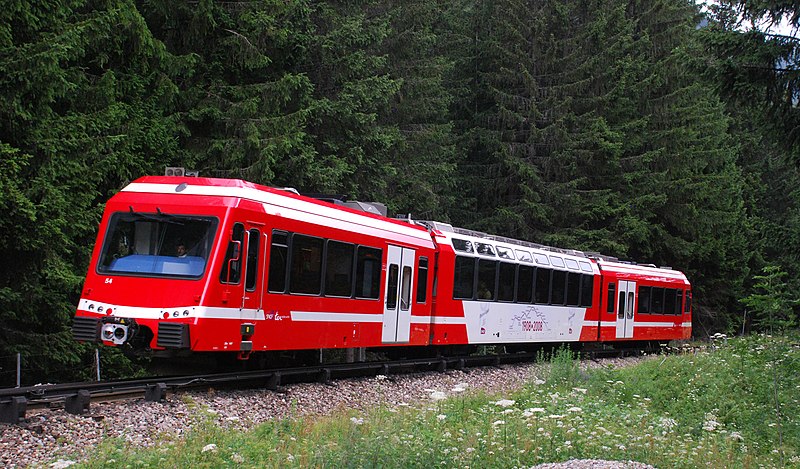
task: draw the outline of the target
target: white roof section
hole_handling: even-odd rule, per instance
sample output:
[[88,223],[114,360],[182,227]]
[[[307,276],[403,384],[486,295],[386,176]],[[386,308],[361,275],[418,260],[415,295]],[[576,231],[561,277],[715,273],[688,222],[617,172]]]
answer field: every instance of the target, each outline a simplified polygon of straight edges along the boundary
[[689,281],[683,272],[665,267],[657,267],[653,265],[648,265],[628,263],[610,261],[602,259],[597,259],[598,264],[603,271],[632,274],[643,276],[650,275],[656,277],[673,279],[685,282],[688,286]]
[[[512,261],[517,263],[588,274],[598,274],[599,270],[595,262],[580,251],[555,248],[525,241],[517,240],[454,227],[438,222],[419,222],[432,229],[438,230],[437,239],[445,239],[454,249],[458,255],[466,255],[486,259],[493,259],[501,261]],[[469,242],[470,251],[465,249],[462,242]]]
[[404,222],[395,221],[377,216],[371,216],[347,210],[312,199],[282,193],[278,190],[263,190],[254,185],[208,184],[209,179],[176,178],[175,182],[134,182],[123,188],[121,192],[160,194],[175,196],[193,196],[226,197],[245,199],[264,204],[265,213],[291,218],[299,219],[331,227],[366,233],[378,230],[402,235],[417,239],[428,245],[433,245],[429,232],[417,226]]

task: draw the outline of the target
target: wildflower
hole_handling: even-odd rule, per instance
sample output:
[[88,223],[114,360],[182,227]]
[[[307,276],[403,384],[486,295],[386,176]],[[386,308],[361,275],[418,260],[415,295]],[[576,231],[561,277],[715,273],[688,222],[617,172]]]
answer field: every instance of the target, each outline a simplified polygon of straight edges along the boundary
[[446,415],[442,414],[438,414],[440,415],[437,415],[437,420],[442,421],[446,419]]
[[588,393],[587,392],[587,389],[583,388],[573,388],[573,391],[578,392],[584,394]]
[[547,418],[554,419],[560,419],[564,417],[563,415],[555,414],[551,414],[550,416],[549,414]]
[[582,408],[578,407],[571,407],[566,410],[569,412],[582,412]]
[[515,402],[514,400],[504,399],[495,402],[495,405],[503,407],[507,407],[512,406]]
[[383,381],[387,379],[387,376],[385,375],[379,374],[375,376],[375,379],[378,381]]
[[291,454],[290,453],[287,457],[287,461],[289,462],[293,462],[295,459],[295,457]]
[[475,449],[471,447],[467,447],[465,450],[466,453],[471,453],[475,451]]
[[354,425],[361,425],[364,423],[363,418],[351,417],[350,420]]
[[218,451],[217,446],[216,444],[209,444],[205,446],[204,446],[201,451],[203,453],[210,452],[215,453]]
[[446,399],[447,397],[446,393],[439,391],[433,391],[430,396],[432,400],[437,401]]
[[506,409],[501,413],[505,415],[510,414],[515,412],[515,409]]
[[503,420],[498,420],[492,423],[493,426],[497,426],[504,425],[506,422]]
[[731,432],[729,436],[730,439],[736,441],[743,441],[744,439],[742,435],[738,432],[734,431],[735,432]]
[[545,384],[545,381],[540,379],[536,379],[535,381],[534,379],[534,384],[537,385],[541,385]]
[[233,453],[231,457],[231,460],[236,463],[239,464],[241,464],[245,462],[244,457],[237,453]]

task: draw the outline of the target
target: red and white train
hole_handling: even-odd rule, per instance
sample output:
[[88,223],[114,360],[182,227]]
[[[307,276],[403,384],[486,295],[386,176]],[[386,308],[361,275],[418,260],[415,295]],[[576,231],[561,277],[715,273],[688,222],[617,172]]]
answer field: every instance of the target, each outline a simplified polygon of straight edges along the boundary
[[239,180],[177,177],[146,177],[136,180],[108,201],[72,329],[76,339],[166,356],[202,352],[229,352],[244,360],[259,352],[345,348],[424,347],[500,344],[521,347],[543,343],[687,340],[691,334],[691,286],[684,274],[676,270],[621,262],[601,256],[560,249],[459,229],[443,223],[392,219],[372,212],[375,206],[355,203],[328,202],[305,197],[288,190],[265,187]]

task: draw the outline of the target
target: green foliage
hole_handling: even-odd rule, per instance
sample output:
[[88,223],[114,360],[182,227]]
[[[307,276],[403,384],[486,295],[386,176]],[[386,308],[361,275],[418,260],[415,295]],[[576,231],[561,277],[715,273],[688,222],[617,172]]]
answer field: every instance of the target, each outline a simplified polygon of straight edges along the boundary
[[782,332],[797,324],[791,308],[798,304],[798,299],[791,294],[787,287],[786,280],[787,273],[781,270],[780,266],[769,265],[763,268],[763,274],[754,276],[755,284],[753,288],[754,292],[741,300],[750,310],[759,329],[771,332]]
[[[557,352],[549,365],[535,371],[539,377],[520,389],[493,396],[457,390],[439,391],[434,398],[450,393],[446,400],[427,400],[411,407],[386,403],[365,411],[344,409],[329,416],[297,416],[266,422],[247,432],[223,430],[198,408],[198,424],[185,440],[172,441],[161,448],[132,451],[113,441],[107,442],[86,466],[94,467],[106,464],[160,466],[341,467],[528,467],[543,463],[583,458],[642,462],[659,467],[782,467],[796,465],[800,458],[799,404],[794,391],[800,382],[796,371],[800,357],[794,338],[770,338],[760,336],[730,341],[711,353],[651,358],[631,367],[589,369],[581,375],[571,372],[580,365],[565,352]],[[202,452],[204,445],[215,444],[218,450]]]

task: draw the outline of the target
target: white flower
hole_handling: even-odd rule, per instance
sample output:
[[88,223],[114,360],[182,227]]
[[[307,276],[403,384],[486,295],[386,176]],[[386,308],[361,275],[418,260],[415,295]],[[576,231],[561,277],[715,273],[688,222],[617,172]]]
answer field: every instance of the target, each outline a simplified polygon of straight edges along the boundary
[[244,462],[244,457],[237,453],[235,453],[231,456],[231,460],[236,463],[239,464],[245,463]]
[[534,379],[534,384],[537,385],[541,385],[545,384],[545,381],[540,379],[536,379],[535,381]]
[[574,413],[582,412],[582,408],[578,407],[571,407],[566,410],[569,412],[576,412]]
[[387,376],[385,375],[379,374],[375,376],[375,379],[378,381],[382,381],[387,379]]
[[508,407],[514,405],[515,401],[513,400],[506,399],[502,399],[495,402],[495,405],[503,407]]
[[497,426],[504,425],[506,422],[503,420],[498,420],[492,423],[493,426]]
[[556,414],[555,414],[548,415],[548,418],[553,419],[559,419],[563,418],[563,415]]
[[507,409],[503,411],[502,414],[506,414],[504,415],[510,414],[515,412],[515,409]]
[[742,435],[738,432],[735,431],[730,433],[729,438],[732,440],[739,441],[743,441],[744,439]]
[[454,386],[451,390],[452,392],[459,393],[463,392],[467,389],[468,385],[467,383],[459,383]]
[[475,449],[471,447],[467,447],[465,450],[466,453],[471,453],[475,451]]
[[292,462],[296,459],[295,458],[292,454],[289,454],[287,457],[287,461]]
[[76,461],[59,459],[55,463],[51,463],[49,467],[56,469],[63,469],[72,465],[76,464]]
[[437,420],[442,421],[446,419],[446,415],[442,414],[438,414],[440,415],[437,415]]
[[217,446],[216,444],[209,444],[205,446],[204,446],[201,451],[203,453],[210,452],[215,453],[218,451]]
[[447,398],[447,397],[446,393],[439,391],[434,391],[432,392],[431,393],[430,398],[435,401],[443,400]]
[[351,417],[350,420],[354,425],[362,425],[364,421],[363,422],[363,418],[361,418]]
[[587,392],[587,389],[583,388],[573,388],[573,391],[578,392],[584,394],[588,393]]

